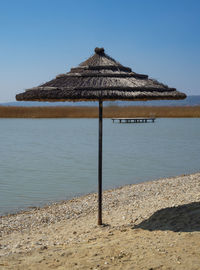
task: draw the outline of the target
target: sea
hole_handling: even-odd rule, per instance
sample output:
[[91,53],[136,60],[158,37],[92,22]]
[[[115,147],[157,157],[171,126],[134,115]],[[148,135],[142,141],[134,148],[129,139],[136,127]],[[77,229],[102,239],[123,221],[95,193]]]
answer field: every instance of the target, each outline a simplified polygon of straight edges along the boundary
[[[0,118],[0,215],[16,212],[33,207],[37,207],[97,191],[98,173],[98,119],[8,119]],[[155,179],[193,173],[200,171],[200,118],[177,118],[165,119],[156,119],[155,123],[148,123],[126,124],[112,123],[111,119],[103,119],[103,189],[110,189],[130,184],[134,184]]]

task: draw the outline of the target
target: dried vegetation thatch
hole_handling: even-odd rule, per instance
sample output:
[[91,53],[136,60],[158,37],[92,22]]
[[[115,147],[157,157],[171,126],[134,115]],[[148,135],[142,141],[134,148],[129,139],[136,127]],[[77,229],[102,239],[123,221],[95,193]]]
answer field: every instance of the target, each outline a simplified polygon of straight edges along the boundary
[[[11,106],[6,107],[0,106],[0,118],[98,118],[98,107],[9,107]],[[159,117],[184,117],[200,117],[200,106],[186,107],[164,107],[130,106],[124,107],[112,106],[104,107],[104,112],[103,114],[104,118],[116,118],[121,117],[125,118],[144,117],[152,117],[150,116]]]
[[165,99],[182,99],[186,97],[186,95],[175,90],[175,88],[171,88],[155,80],[151,79],[146,75],[136,73],[131,70],[131,68],[123,66],[105,53],[103,48],[95,48],[95,54],[75,68],[72,68],[70,72],[56,76],[56,78],[39,86],[27,90],[23,93],[17,95],[15,99],[20,100],[67,101],[99,100],[142,100]]

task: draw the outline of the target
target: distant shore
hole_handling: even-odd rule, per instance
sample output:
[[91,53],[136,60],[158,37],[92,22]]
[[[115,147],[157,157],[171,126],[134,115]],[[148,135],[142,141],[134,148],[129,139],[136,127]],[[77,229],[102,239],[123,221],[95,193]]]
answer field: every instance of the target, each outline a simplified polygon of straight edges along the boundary
[[[103,118],[110,118],[127,117],[131,118],[138,117],[146,117],[167,118],[200,118],[200,106],[174,106],[176,107],[168,106],[160,106],[162,107],[154,106],[105,106],[103,112]],[[56,107],[20,107],[4,106],[0,106],[0,118],[98,118],[98,107],[66,107],[62,106]]]
[[116,189],[104,191],[103,198],[103,218],[104,226],[97,226],[97,194],[91,194],[41,208],[37,208],[13,215],[1,216],[0,229],[1,234],[0,251],[0,268],[5,269],[130,269],[147,269],[198,269],[200,262],[200,184],[200,173],[169,178],[165,178],[133,185],[129,185]]

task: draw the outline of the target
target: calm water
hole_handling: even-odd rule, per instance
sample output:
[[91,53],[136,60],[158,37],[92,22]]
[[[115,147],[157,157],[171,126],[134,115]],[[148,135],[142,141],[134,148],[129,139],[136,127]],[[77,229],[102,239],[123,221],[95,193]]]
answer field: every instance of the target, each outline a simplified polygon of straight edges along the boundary
[[[30,206],[37,206],[83,194],[97,191],[97,183],[98,119],[0,119],[0,215],[10,212],[14,212]],[[103,188],[106,189],[128,184],[169,176],[192,173],[200,171],[200,119],[157,119],[155,123],[141,124],[113,124],[110,119],[104,119],[103,173]]]

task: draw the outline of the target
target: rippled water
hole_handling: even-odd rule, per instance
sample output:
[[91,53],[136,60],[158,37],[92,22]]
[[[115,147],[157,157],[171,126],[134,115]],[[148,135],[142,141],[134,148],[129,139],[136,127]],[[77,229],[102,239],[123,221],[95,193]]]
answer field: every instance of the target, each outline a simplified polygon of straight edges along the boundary
[[[97,191],[97,185],[98,119],[0,119],[0,215],[10,212],[14,212],[30,206],[39,206],[54,201],[71,198],[78,195]],[[156,119],[156,123],[132,124],[113,124],[110,119],[104,119],[103,156],[103,188],[106,189],[163,177],[187,174],[200,171],[200,145],[199,141],[200,135],[200,119]]]

